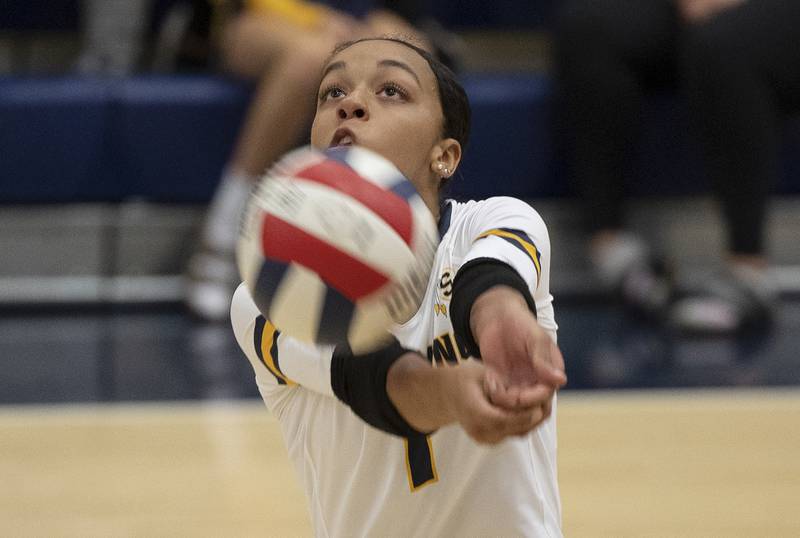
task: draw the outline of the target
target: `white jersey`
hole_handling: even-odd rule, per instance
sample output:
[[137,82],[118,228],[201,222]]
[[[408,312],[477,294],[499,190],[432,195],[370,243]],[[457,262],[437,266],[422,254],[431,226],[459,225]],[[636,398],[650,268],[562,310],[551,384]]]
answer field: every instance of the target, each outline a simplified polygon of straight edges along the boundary
[[[555,401],[552,416],[529,435],[506,440],[493,447],[476,444],[456,423],[412,443],[369,426],[333,395],[330,382],[331,347],[310,346],[280,333],[260,315],[243,284],[234,294],[232,320],[237,340],[255,369],[258,386],[265,403],[279,420],[291,460],[301,479],[309,503],[315,534],[320,537],[454,537],[561,537],[559,497],[556,472]],[[475,258],[496,258],[512,266],[525,280],[536,303],[539,323],[555,337],[556,326],[549,286],[550,246],[545,223],[529,205],[512,198],[498,197],[479,202],[458,203],[448,200],[439,223],[442,236],[421,308],[410,321],[392,331],[404,347],[417,350],[437,367],[452,367],[468,359],[455,339],[448,312],[453,279],[460,266]]]

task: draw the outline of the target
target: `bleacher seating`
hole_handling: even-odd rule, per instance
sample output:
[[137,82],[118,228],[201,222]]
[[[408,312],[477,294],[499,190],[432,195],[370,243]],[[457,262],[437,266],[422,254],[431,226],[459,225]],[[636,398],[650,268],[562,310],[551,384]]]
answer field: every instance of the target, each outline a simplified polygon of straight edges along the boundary
[[[249,87],[232,81],[210,77],[164,76],[123,79],[62,78],[52,79],[0,78],[0,203],[85,202],[142,199],[155,202],[196,203],[208,201],[231,147],[249,97]],[[473,135],[460,173],[453,185],[455,195],[479,198],[497,193],[533,198],[567,196],[571,191],[559,160],[552,127],[551,82],[543,75],[514,75],[479,74],[463,77],[473,105]],[[686,136],[686,122],[679,103],[672,97],[656,99],[649,103],[634,172],[633,191],[642,194],[687,194],[705,189],[701,165]],[[776,188],[779,193],[800,193],[800,124],[793,122],[788,130],[785,157],[787,173]]]

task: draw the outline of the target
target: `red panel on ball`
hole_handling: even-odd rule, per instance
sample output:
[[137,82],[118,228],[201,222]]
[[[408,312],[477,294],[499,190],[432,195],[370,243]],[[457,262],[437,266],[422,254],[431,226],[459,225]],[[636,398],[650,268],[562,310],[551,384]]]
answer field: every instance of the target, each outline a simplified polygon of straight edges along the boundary
[[296,173],[295,177],[312,181],[329,186],[353,198],[374,212],[392,228],[410,246],[412,235],[413,217],[408,203],[400,196],[391,191],[385,190],[362,177],[351,168],[333,160],[326,160],[321,163],[303,169]]
[[262,224],[262,247],[264,256],[288,263],[293,262],[303,266],[317,273],[321,279],[338,291],[348,299],[354,302],[376,291],[386,284],[389,280],[386,276],[346,253],[291,224],[271,214],[265,214]]

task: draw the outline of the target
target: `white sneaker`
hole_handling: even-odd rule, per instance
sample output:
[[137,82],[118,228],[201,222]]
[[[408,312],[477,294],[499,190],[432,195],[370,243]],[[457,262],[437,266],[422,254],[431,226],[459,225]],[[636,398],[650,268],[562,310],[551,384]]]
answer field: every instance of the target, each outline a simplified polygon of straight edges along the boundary
[[670,312],[670,323],[675,329],[696,334],[719,335],[735,334],[755,329],[765,329],[769,327],[774,318],[778,299],[774,284],[764,272],[744,267],[732,267],[708,281],[701,292],[675,301]]
[[626,306],[632,310],[649,316],[658,317],[662,315],[671,298],[673,287],[671,275],[665,264],[654,257],[643,240],[634,234],[620,233],[614,240],[607,243],[600,249],[594,249],[591,253],[591,260],[599,282],[610,292],[618,296]]
[[232,256],[227,256],[206,250],[199,252],[192,257],[189,265],[186,292],[186,304],[192,313],[205,321],[214,322],[220,322],[229,320],[231,300],[236,287],[239,281],[238,272]]

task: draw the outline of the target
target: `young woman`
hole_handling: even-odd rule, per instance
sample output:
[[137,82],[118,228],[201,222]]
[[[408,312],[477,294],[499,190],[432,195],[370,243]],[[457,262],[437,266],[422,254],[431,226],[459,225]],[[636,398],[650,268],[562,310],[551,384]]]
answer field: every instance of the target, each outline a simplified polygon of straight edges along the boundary
[[494,198],[481,202],[459,203],[439,200],[440,185],[455,173],[469,134],[469,106],[465,93],[450,71],[416,46],[391,38],[373,38],[340,45],[325,66],[311,138],[312,145],[319,148],[352,143],[374,150],[393,162],[413,184],[439,221],[441,240],[421,308],[409,322],[394,328],[395,344],[365,356],[355,357],[346,349],[308,346],[280,333],[259,313],[243,285],[235,293],[231,315],[237,339],[253,365],[263,400],[280,421],[290,456],[304,484],[317,536],[560,536],[560,506],[556,476],[555,391],[566,382],[561,356],[554,343],[556,326],[549,287],[550,246],[545,224],[531,206],[511,198]]

